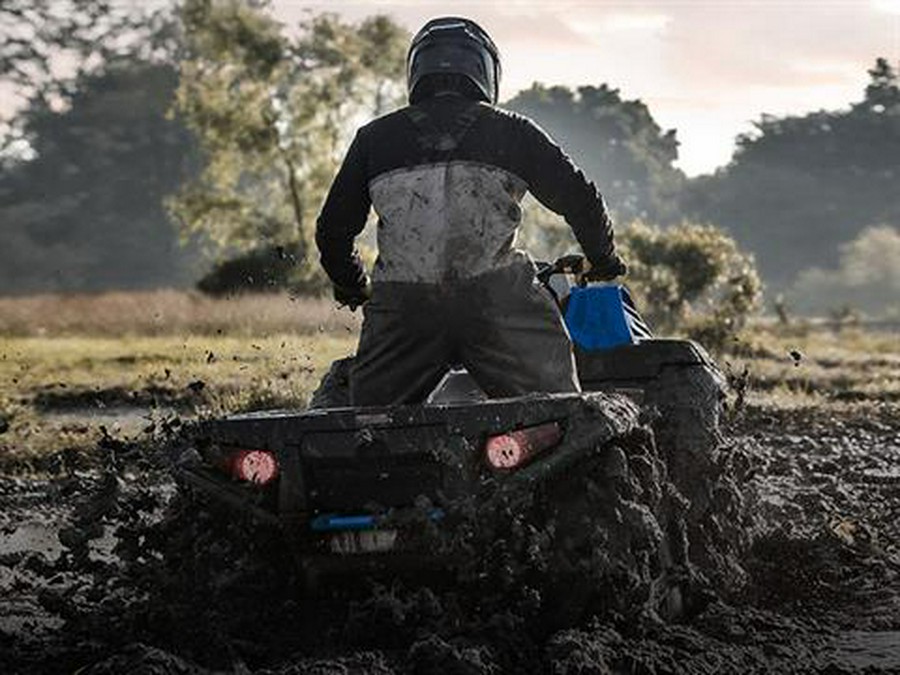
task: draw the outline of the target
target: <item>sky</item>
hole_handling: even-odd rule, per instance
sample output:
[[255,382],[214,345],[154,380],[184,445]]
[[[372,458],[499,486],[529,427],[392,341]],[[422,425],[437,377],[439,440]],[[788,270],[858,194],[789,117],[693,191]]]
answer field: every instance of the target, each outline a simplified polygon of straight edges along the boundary
[[876,57],[885,56],[896,66],[900,59],[900,0],[797,0],[778,2],[767,0],[676,0],[634,1],[500,0],[439,2],[431,0],[333,0],[326,2],[295,0],[272,0],[276,16],[290,26],[310,11],[332,11],[353,22],[378,12],[389,15],[413,32],[430,18],[447,14],[466,16],[479,22],[492,36],[500,49],[503,67],[501,100],[536,82],[571,86],[608,84],[619,89],[623,98],[644,100],[660,127],[676,129],[680,144],[678,165],[690,176],[712,172],[730,160],[736,135],[750,131],[762,114],[799,114],[822,109],[841,109],[860,99]]

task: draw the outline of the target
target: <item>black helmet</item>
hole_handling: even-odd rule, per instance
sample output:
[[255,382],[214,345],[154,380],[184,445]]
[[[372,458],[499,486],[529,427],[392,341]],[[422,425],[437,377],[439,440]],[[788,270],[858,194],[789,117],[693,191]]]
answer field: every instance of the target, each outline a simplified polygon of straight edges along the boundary
[[501,71],[499,53],[490,36],[474,21],[458,17],[441,17],[429,21],[413,38],[407,57],[408,94],[411,102],[424,98],[429,87],[420,85],[432,75],[455,76],[465,83],[475,97],[490,103],[497,103]]

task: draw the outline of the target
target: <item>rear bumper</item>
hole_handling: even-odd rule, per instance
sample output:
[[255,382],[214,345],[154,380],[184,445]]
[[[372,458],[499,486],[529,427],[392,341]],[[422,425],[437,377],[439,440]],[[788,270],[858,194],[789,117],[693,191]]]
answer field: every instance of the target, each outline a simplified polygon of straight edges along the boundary
[[[279,413],[259,414],[212,422],[205,427],[199,456],[226,446],[263,448],[278,455],[278,480],[264,487],[241,483],[208,464],[191,464],[180,469],[184,481],[213,502],[232,508],[235,514],[252,517],[279,528],[289,548],[302,559],[333,561],[336,567],[359,569],[386,565],[394,569],[408,558],[414,568],[421,568],[427,559],[439,557],[446,567],[446,552],[432,537],[453,528],[456,516],[465,517],[473,507],[488,509],[567,470],[596,448],[627,435],[639,426],[639,392],[624,394],[541,395],[461,406],[423,406],[381,410],[353,409],[311,413]],[[565,433],[560,446],[537,455],[533,461],[510,472],[491,472],[483,458],[483,446],[488,435],[552,421],[563,421]],[[340,546],[340,538],[355,527],[375,533],[399,532],[396,546],[367,545],[362,536],[358,545]],[[356,478],[367,462],[379,471],[367,482]],[[345,472],[345,480],[337,480],[320,468]],[[410,480],[410,470],[421,465],[423,479]],[[381,480],[380,491],[368,491],[368,483]],[[440,507],[446,512],[446,520],[432,517]],[[383,458],[398,460],[379,469]]]
[[219,503],[240,511],[269,525],[277,526],[280,522],[278,516],[255,502],[254,496],[248,493],[248,487],[233,482],[219,475],[213,470],[200,467],[193,467],[180,469],[180,476],[189,486],[210,497]]

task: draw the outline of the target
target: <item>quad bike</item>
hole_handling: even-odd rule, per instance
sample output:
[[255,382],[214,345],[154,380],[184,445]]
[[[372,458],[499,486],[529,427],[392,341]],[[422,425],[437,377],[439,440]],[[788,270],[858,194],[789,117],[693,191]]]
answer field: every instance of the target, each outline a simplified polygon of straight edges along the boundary
[[[327,572],[418,568],[429,563],[452,564],[455,553],[471,563],[473,542],[480,540],[471,523],[490,510],[507,514],[509,522],[536,519],[552,523],[550,540],[542,540],[564,566],[570,564],[574,548],[590,555],[618,527],[630,543],[617,552],[655,578],[686,560],[684,529],[657,486],[692,462],[698,428],[715,436],[723,388],[723,378],[704,350],[692,341],[654,338],[633,305],[626,289],[619,285],[576,285],[568,256],[553,264],[539,265],[537,278],[559,304],[572,335],[583,394],[539,394],[489,401],[463,369],[453,368],[423,405],[355,408],[347,404],[347,376],[352,359],[336,361],[315,393],[309,409],[257,412],[204,421],[198,428],[191,458],[180,469],[184,482],[206,498],[232,507],[280,530],[304,571]],[[494,531],[481,541],[502,536]]]

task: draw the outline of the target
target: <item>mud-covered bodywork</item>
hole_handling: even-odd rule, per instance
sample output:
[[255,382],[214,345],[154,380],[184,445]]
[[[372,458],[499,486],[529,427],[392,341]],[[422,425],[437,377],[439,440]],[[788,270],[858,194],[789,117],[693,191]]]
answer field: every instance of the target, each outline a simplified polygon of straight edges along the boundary
[[[315,558],[358,565],[366,557],[395,558],[407,553],[448,559],[447,548],[424,533],[452,534],[458,522],[510,499],[556,502],[528,513],[538,521],[550,512],[553,521],[530,523],[557,536],[563,522],[587,521],[559,539],[561,543],[610,537],[622,513],[634,511],[636,520],[622,536],[640,557],[641,538],[650,538],[653,564],[647,580],[686,557],[685,527],[703,536],[719,474],[715,452],[725,380],[703,348],[691,341],[653,338],[622,286],[576,287],[562,278],[567,269],[563,259],[541,269],[537,277],[557,303],[572,329],[581,394],[538,394],[490,401],[464,368],[452,368],[423,405],[354,408],[349,405],[349,380],[354,357],[337,360],[322,380],[306,411],[273,411],[206,421],[199,427],[195,452],[183,466],[184,479],[203,493],[281,528],[302,562]],[[605,513],[584,512],[591,491]],[[586,348],[580,340],[594,336],[606,343],[603,348]],[[644,434],[638,448],[623,453],[635,435]],[[687,520],[682,521],[682,498],[690,505]],[[555,508],[569,502],[571,515]],[[675,499],[662,498],[669,484]]]
[[[265,521],[280,525],[301,556],[417,550],[415,533],[422,522],[453,521],[457,510],[471,508],[473,502],[486,506],[513,491],[524,490],[582,460],[589,453],[629,434],[638,427],[640,410],[629,395],[618,393],[540,395],[480,402],[380,408],[337,408],[302,412],[280,411],[240,415],[204,422],[198,430],[195,456],[182,467],[183,479],[211,497],[244,510]],[[534,457],[513,469],[492,468],[484,451],[489,440],[517,430],[551,427],[560,430],[551,447],[537,449]],[[270,452],[278,463],[275,478],[263,484],[229,475],[229,458],[250,451]]]
[[[619,388],[637,389],[642,393],[642,405],[653,415],[656,434],[664,442],[690,445],[690,438],[697,439],[700,451],[705,451],[713,440],[706,436],[717,434],[725,395],[726,379],[704,348],[692,340],[653,338],[634,344],[628,344],[601,351],[588,351],[576,348],[575,353],[582,387],[587,391],[601,391]],[[705,439],[698,439],[699,435],[704,435]]]
[[[197,432],[195,449],[181,471],[186,482],[215,501],[237,507],[230,515],[248,514],[279,529],[304,569],[349,571],[451,563],[460,554],[458,533],[486,512],[503,510],[511,500],[530,504],[522,509],[536,529],[552,533],[553,547],[580,546],[578,542],[612,537],[628,541],[626,559],[650,555],[643,588],[656,587],[688,558],[686,543],[689,532],[701,539],[711,526],[713,493],[720,490],[716,453],[724,381],[702,347],[687,341],[652,339],[600,352],[577,351],[586,391],[581,394],[539,394],[509,399],[485,400],[465,371],[452,371],[424,405],[363,408],[344,406],[244,414],[203,422]],[[488,444],[518,433],[553,428],[550,440],[517,465],[500,470],[488,460]],[[258,450],[273,456],[278,470],[263,484],[235,475],[232,458]],[[324,379],[320,399],[332,405],[346,401],[346,379],[351,360],[338,361]],[[621,521],[623,512],[637,520]],[[553,504],[531,508],[542,500]]]

